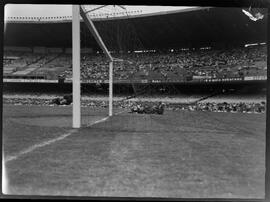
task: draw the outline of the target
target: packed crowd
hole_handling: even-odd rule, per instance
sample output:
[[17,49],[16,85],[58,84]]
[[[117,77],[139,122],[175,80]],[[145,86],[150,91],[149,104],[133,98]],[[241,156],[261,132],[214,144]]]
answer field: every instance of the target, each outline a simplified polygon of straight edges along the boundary
[[[108,80],[109,75],[108,74],[108,68],[109,70],[108,61],[104,56],[98,55],[82,55],[81,60],[81,78],[83,79],[96,80]],[[127,80],[129,77],[128,71],[131,69],[126,66],[126,62],[116,62],[114,66],[114,78],[120,80]],[[72,70],[71,65],[69,65],[71,66],[61,73],[61,76],[63,76],[67,78],[71,78],[72,76]]]
[[[183,81],[188,77],[197,78],[229,78],[247,76],[255,76],[266,75],[266,46],[254,46],[256,47],[238,48],[234,48],[219,50],[176,50],[168,52],[149,52],[137,53],[113,54],[114,57],[123,59],[123,62],[115,62],[114,69],[114,80],[144,79],[168,81],[172,80]],[[18,59],[4,59],[4,67],[7,68],[13,66],[20,67],[29,66],[35,66],[39,68],[56,68],[60,66],[66,67],[59,75],[68,78],[72,78],[71,58],[71,54],[61,54],[58,56],[54,54],[50,54],[44,55],[27,53],[19,55],[17,52]],[[97,80],[108,80],[108,61],[103,54],[94,54],[90,55],[82,54],[81,59],[81,75],[82,79]],[[11,55],[11,53],[7,53],[6,56]]]
[[254,103],[256,102],[248,103],[243,102],[237,103],[230,103],[224,102],[220,103],[212,102],[206,102],[199,103],[192,105],[184,105],[179,108],[173,108],[173,110],[182,109],[182,110],[195,111],[202,111],[221,112],[244,113],[265,113],[266,109],[266,104],[263,100],[262,102],[260,102]]
[[[204,50],[184,51],[166,52],[168,53],[157,52],[141,53],[115,54],[115,58],[120,58],[124,60],[124,62],[117,62],[114,66],[114,77],[116,80],[139,79],[160,80],[164,81],[175,80],[181,81],[185,80],[188,76],[206,78],[230,78],[248,76],[260,76],[266,75],[266,61],[267,55],[265,46],[260,46],[258,47],[238,48],[223,50]],[[82,56],[82,63],[81,74],[83,79],[104,80],[108,80],[108,63],[106,60],[105,56],[97,55],[92,56]],[[63,73],[66,77],[71,77],[71,68]]]

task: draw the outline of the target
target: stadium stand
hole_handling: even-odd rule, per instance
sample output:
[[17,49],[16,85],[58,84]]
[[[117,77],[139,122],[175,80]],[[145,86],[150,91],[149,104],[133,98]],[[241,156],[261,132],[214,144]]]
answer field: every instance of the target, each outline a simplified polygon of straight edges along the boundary
[[224,103],[208,102],[198,103],[195,105],[189,105],[188,107],[184,107],[181,109],[184,109],[192,111],[202,111],[221,112],[230,112],[237,113],[235,112],[246,113],[264,113],[266,109],[266,103],[263,101],[259,103],[252,102],[252,103],[241,102],[239,103],[232,103],[222,102]]
[[[194,50],[175,50],[172,52],[130,53],[122,54],[116,54],[116,57],[122,58],[126,61],[130,61],[133,63],[123,62],[117,62],[114,69],[114,76],[116,80],[145,79],[167,81],[185,81],[188,74],[192,76],[193,80],[205,78],[231,78],[247,76],[266,76],[266,46],[256,46],[226,49]],[[71,54],[63,53],[37,53],[6,51],[4,58],[4,76],[13,75],[11,76],[42,75],[48,79],[55,79],[60,75],[70,79],[72,75],[72,61]],[[108,80],[108,63],[102,54],[82,54],[81,67],[81,75],[83,80]]]

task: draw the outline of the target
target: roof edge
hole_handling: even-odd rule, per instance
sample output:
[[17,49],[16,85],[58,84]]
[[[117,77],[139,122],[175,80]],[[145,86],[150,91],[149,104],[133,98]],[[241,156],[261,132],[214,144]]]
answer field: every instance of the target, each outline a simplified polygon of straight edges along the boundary
[[[64,23],[71,22],[72,20],[72,16],[59,16],[57,17],[31,17],[9,17],[6,21],[5,19],[5,23],[31,23],[35,24],[54,23]],[[94,21],[100,21],[117,20],[135,18],[150,17],[155,16],[173,14],[179,13],[190,12],[200,10],[204,10],[209,9],[214,7],[192,7],[194,8],[189,8],[180,10],[162,11],[157,12],[153,13],[149,13],[143,14],[122,16],[112,17],[93,18],[91,19]],[[34,18],[34,20],[32,19],[30,18]],[[81,21],[83,21],[82,19],[81,17]]]

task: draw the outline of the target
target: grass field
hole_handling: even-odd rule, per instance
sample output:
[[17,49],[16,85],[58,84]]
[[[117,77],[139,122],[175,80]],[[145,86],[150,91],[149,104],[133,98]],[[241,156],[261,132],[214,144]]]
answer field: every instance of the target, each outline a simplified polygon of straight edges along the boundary
[[98,123],[97,121],[107,117],[107,109],[95,109],[83,108],[83,125],[90,124],[90,126],[75,130],[71,128],[71,107],[25,106],[3,105],[3,138],[6,179],[6,193],[25,195],[43,195],[141,197],[218,198],[264,198],[265,162],[265,114],[224,113],[177,111],[165,111],[165,115],[151,115],[131,114],[124,112]]

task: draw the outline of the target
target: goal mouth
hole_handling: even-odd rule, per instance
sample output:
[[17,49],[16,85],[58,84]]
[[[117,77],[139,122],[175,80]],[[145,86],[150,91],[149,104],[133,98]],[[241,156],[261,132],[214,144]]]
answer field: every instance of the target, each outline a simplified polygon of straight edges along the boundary
[[[72,50],[72,73],[73,115],[72,124],[73,128],[80,128],[83,124],[82,118],[83,118],[81,111],[82,102],[81,93],[81,81],[85,78],[82,78],[82,74],[90,77],[91,73],[94,71],[100,71],[100,77],[103,79],[101,83],[108,83],[108,102],[104,101],[104,107],[108,110],[104,117],[108,116],[110,117],[114,115],[113,106],[113,89],[114,79],[124,79],[126,80],[133,76],[132,73],[127,77],[122,72],[128,72],[127,67],[135,64],[134,61],[130,61],[122,57],[123,52],[129,52],[129,48],[134,49],[135,46],[138,49],[143,49],[140,41],[133,26],[127,22],[125,26],[118,24],[106,33],[102,33],[102,30],[97,30],[89,14],[92,10],[86,10],[86,7],[82,5],[73,5],[72,10],[73,14],[72,27],[72,41],[73,45]],[[96,57],[102,61],[97,64],[93,64],[94,57],[86,54],[82,54],[81,43],[81,34],[85,32],[90,32],[96,42],[99,46],[101,51],[97,51]],[[80,25],[80,16],[81,16],[88,30],[81,30]],[[106,37],[106,41],[103,40],[103,35],[112,35],[113,32],[117,39],[110,37]],[[137,96],[135,90],[131,96]],[[118,5],[119,9],[125,9]],[[102,23],[106,23],[101,21],[101,27],[103,26]],[[83,42],[85,42],[91,39],[87,39]],[[130,30],[132,34],[128,34]],[[106,7],[105,6],[101,6],[100,8]],[[99,8],[95,8],[94,10],[100,9]]]

